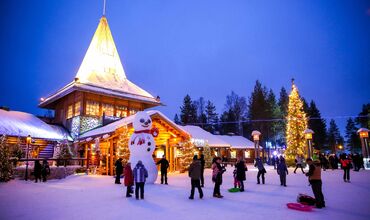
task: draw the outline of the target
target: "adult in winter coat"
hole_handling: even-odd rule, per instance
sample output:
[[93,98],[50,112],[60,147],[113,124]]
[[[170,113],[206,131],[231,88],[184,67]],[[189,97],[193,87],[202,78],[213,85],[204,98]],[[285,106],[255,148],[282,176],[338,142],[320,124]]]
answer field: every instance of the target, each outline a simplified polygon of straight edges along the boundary
[[264,174],[265,176],[266,171],[264,167],[261,159],[260,158],[256,158],[256,161],[254,166],[258,168],[257,180],[257,184],[260,184],[260,176],[262,176],[262,184],[265,184],[265,179]]
[[201,175],[200,179],[201,183],[201,187],[204,187],[204,177],[205,161],[204,156],[202,153],[200,156],[200,160],[199,158],[201,165]]
[[120,158],[115,162],[116,172],[115,184],[121,184],[120,179],[120,177],[123,172],[122,158]]
[[309,166],[309,170],[307,174],[306,172],[306,176],[308,176],[310,185],[311,185],[313,193],[315,197],[316,202],[316,206],[317,208],[321,208],[325,207],[324,194],[323,196],[322,189],[321,170],[321,166],[319,161],[315,161],[315,163],[313,162],[311,158],[309,158],[306,160]]
[[148,176],[148,172],[140,159],[133,170],[134,179],[135,183],[135,195],[136,199],[139,199],[139,189],[140,191],[140,198],[143,199],[144,199],[144,187],[146,179]]
[[132,197],[131,194],[133,192],[132,188],[134,184],[134,178],[133,173],[131,168],[131,164],[132,163],[128,162],[125,167],[124,170],[124,184],[127,188],[126,193],[126,197]]
[[189,199],[194,199],[194,195],[195,189],[196,187],[198,189],[199,195],[202,200],[203,196],[203,192],[200,185],[201,172],[201,164],[200,159],[199,161],[196,154],[193,158],[193,162],[190,165],[188,170],[188,174],[191,179],[191,193]]
[[167,177],[167,170],[169,166],[169,164],[168,159],[167,161],[165,155],[163,155],[161,159],[155,164],[159,165],[160,163],[161,177],[161,183],[162,185],[165,181],[166,186],[168,184]]
[[223,198],[223,197],[220,192],[220,187],[222,184],[222,177],[223,173],[227,170],[222,166],[221,165],[221,159],[220,157],[216,157],[213,159],[212,168],[212,180],[215,184],[213,193],[213,197],[219,198]]
[[344,172],[343,177],[344,182],[350,182],[350,176],[351,162],[352,162],[349,157],[345,154],[344,154],[342,155],[341,156],[340,162],[341,164],[341,168],[342,168]]
[[240,185],[240,192],[243,192],[244,190],[244,181],[246,180],[246,176],[245,172],[247,169],[244,160],[241,159],[243,158],[238,158],[236,165],[235,163],[236,173],[236,180],[239,181]]
[[48,163],[47,160],[43,160],[43,162],[41,172],[43,182],[46,182],[47,180],[47,175],[51,174],[50,173],[50,168]]
[[34,166],[34,170],[35,182],[37,183],[39,179],[41,183],[41,177],[42,165],[41,165],[39,160],[36,160]]
[[299,166],[303,174],[305,173],[303,169],[302,162],[303,164],[303,156],[301,155],[296,155],[295,161],[296,163],[296,167],[294,171],[295,174],[298,167],[299,169]]
[[288,170],[286,165],[285,160],[281,155],[280,158],[280,162],[277,168],[277,172],[280,177],[280,181],[281,185],[282,186],[286,187],[287,186],[286,183],[286,177],[288,174]]

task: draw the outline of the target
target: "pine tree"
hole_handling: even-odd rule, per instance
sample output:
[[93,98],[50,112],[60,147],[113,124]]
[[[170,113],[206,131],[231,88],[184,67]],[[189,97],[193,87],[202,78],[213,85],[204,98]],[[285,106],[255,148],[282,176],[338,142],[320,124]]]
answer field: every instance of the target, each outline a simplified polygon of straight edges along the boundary
[[344,141],[342,135],[341,137],[339,129],[338,127],[335,121],[336,120],[331,119],[329,125],[327,141],[328,145],[332,152],[333,153],[337,152],[336,151],[336,147],[339,145],[342,145]]
[[359,114],[360,117],[356,118],[357,125],[358,123],[360,127],[370,129],[370,103],[367,104],[365,104],[362,106],[362,110]]
[[226,99],[225,108],[225,112],[227,112],[228,116],[228,118],[227,116],[229,122],[233,122],[236,123],[232,126],[229,126],[229,128],[235,128],[234,130],[230,132],[242,135],[243,130],[241,125],[242,124],[237,122],[243,121],[243,120],[247,117],[248,106],[245,97],[237,95],[236,93],[232,91],[230,95],[227,95]]
[[130,153],[128,144],[129,140],[129,134],[128,129],[126,125],[122,126],[119,131],[120,133],[118,139],[117,146],[118,146],[117,150],[117,154],[116,154],[118,158],[122,158],[122,163],[125,164],[129,161]]
[[250,120],[256,120],[251,122],[247,133],[248,137],[251,134],[252,130],[259,130],[261,133],[261,140],[261,144],[264,148],[265,144],[265,141],[269,140],[270,134],[270,127],[269,123],[265,121],[260,121],[263,120],[272,118],[272,111],[270,104],[268,102],[268,91],[266,87],[265,87],[257,80],[255,84],[254,89],[249,99],[249,103],[248,108],[249,106],[248,116]]
[[7,139],[5,135],[1,135],[3,136],[0,136],[0,182],[6,182],[10,180],[12,176],[12,166],[10,160],[10,151],[7,143]]
[[287,116],[288,109],[289,97],[285,88],[283,86],[280,91],[278,104],[280,108],[282,114],[284,118]]
[[194,146],[190,140],[184,143],[183,142],[182,149],[182,156],[180,160],[182,168],[181,172],[185,172],[187,171],[189,167],[192,162],[195,151],[195,150]]
[[347,123],[345,133],[347,147],[349,147],[352,152],[356,151],[359,149],[361,149],[361,145],[360,140],[357,133],[358,128],[356,126],[355,121],[351,118],[350,117],[347,121]]
[[317,149],[321,149],[324,147],[327,135],[326,130],[326,124],[325,120],[321,118],[321,114],[314,101],[312,100],[308,108],[308,114],[307,114],[309,118],[308,125],[309,128],[314,131],[313,140],[313,146]]
[[181,121],[181,123],[185,125],[189,124],[193,124],[197,122],[197,110],[196,106],[194,102],[192,102],[191,97],[188,95],[186,95],[183,101],[183,105],[180,107],[181,111],[180,115]]
[[232,110],[228,110],[230,111],[224,111],[222,115],[221,116],[220,121],[221,123],[220,130],[222,134],[226,134],[233,133],[233,134],[237,133],[238,129],[236,122],[235,124],[236,118]]
[[204,129],[208,131],[213,133],[217,128],[218,118],[218,116],[216,112],[216,108],[212,102],[208,100],[205,108],[205,112],[207,124]]
[[178,114],[175,114],[174,121],[176,124],[180,125],[181,123],[180,118],[179,120]]
[[301,99],[297,87],[292,80],[292,90],[289,96],[288,111],[287,119],[286,134],[287,148],[285,152],[288,163],[295,158],[296,154],[307,154],[306,147],[306,143],[304,135],[304,130],[307,129],[307,120],[305,112],[303,110],[303,103]]
[[[70,144],[67,139],[64,139],[62,142],[61,147],[60,145],[60,150],[57,156],[57,159],[63,160],[67,160],[72,159],[73,155]],[[64,161],[57,161],[57,166],[66,164],[64,162]],[[68,164],[68,161],[65,162]]]

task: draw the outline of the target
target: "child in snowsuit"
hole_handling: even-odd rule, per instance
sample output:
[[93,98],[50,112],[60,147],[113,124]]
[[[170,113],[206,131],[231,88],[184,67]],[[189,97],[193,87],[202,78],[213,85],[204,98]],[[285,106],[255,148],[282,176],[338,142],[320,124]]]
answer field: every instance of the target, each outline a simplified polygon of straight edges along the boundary
[[144,199],[144,187],[146,179],[148,176],[148,172],[144,165],[143,165],[141,160],[139,160],[133,171],[135,183],[135,195],[136,199],[139,199],[139,189],[140,191],[140,198],[143,199]]
[[126,193],[126,197],[132,197],[131,194],[133,192],[132,188],[134,184],[134,180],[133,173],[131,168],[131,164],[132,163],[128,162],[125,167],[124,170],[124,184],[127,188]]
[[280,162],[277,168],[277,172],[280,177],[280,181],[281,185],[282,186],[286,187],[287,186],[286,183],[286,175],[288,175],[288,170],[286,165],[285,160],[281,155],[280,158]]
[[238,181],[236,174],[237,174],[237,170],[235,168],[233,172],[234,182],[234,188],[240,188],[240,181]]

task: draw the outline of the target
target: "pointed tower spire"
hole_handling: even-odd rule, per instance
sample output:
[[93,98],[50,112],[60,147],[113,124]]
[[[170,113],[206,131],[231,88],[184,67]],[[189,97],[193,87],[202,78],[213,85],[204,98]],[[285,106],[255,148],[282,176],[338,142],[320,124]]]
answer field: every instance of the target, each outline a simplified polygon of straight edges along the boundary
[[106,0],[103,0],[103,16],[105,16],[106,12]]

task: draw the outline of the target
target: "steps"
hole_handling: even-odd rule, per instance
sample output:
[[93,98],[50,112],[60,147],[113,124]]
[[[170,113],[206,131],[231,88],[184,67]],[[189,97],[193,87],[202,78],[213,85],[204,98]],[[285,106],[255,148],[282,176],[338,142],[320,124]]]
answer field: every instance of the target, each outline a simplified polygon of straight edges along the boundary
[[54,149],[54,145],[47,145],[44,149],[39,152],[38,158],[46,159],[51,158],[53,157]]

